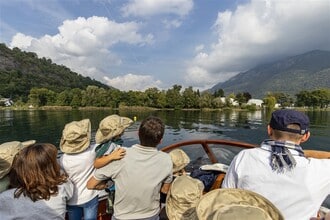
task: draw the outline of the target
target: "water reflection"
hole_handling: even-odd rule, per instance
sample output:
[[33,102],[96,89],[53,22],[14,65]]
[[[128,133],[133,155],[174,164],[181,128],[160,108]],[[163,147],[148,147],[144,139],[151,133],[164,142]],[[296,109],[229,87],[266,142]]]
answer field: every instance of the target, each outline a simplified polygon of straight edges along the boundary
[[[66,123],[76,120],[80,120],[86,118],[90,118],[92,125],[92,133],[94,136],[100,121],[105,117],[111,114],[119,114],[130,118],[137,117],[137,122],[126,131],[123,137],[125,142],[128,146],[138,142],[137,135],[138,127],[142,119],[150,115],[154,115],[163,119],[166,125],[166,130],[164,139],[160,146],[160,148],[178,141],[193,139],[220,139],[235,140],[258,144],[267,137],[266,128],[268,122],[271,114],[265,111],[245,112],[247,111],[147,111],[133,111],[127,110],[123,111],[105,110],[77,111],[79,110],[67,111],[39,111],[35,110],[19,111],[4,110],[0,112],[0,144],[7,141],[35,139],[40,142],[49,142],[58,146],[62,131]],[[312,135],[309,141],[303,145],[304,148],[309,149],[329,150],[330,141],[329,134],[330,117],[329,113],[325,111],[323,112],[307,112],[311,120],[311,131]]]

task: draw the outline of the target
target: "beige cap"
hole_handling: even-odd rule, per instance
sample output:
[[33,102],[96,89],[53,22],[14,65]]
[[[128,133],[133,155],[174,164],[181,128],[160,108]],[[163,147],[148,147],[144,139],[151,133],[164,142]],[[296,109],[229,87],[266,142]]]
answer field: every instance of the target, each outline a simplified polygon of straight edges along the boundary
[[237,219],[252,220],[284,220],[284,218],[280,211],[268,200],[262,196],[254,192],[248,190],[236,189],[229,188],[227,189],[216,189],[207,193],[203,195],[196,207],[196,211],[199,219],[208,220],[215,220],[219,219],[224,220],[233,220]]
[[170,150],[169,154],[172,160],[173,166],[173,171],[174,173],[179,171],[183,169],[190,163],[190,159],[186,153],[181,149],[175,149],[171,151]]
[[123,117],[114,114],[106,117],[100,122],[99,127],[97,131],[95,136],[95,140],[97,144],[106,142],[119,135],[123,133],[125,129],[133,124],[133,120],[129,119],[131,118]]
[[169,219],[174,220],[192,220],[197,219],[195,208],[197,203],[202,196],[204,188],[203,184],[200,180],[193,178],[189,176],[183,175],[184,176],[179,176],[175,178],[171,185],[171,187],[167,195],[166,202],[166,212]]
[[4,176],[8,174],[11,168],[15,155],[23,148],[33,144],[37,141],[33,140],[30,140],[28,141],[23,142],[15,141],[7,142],[0,145],[0,178],[1,180]]
[[80,121],[73,121],[65,125],[64,129],[62,133],[62,137],[60,143],[60,148],[62,152],[70,154],[80,153],[89,147],[91,139],[91,124],[89,119],[84,119]]

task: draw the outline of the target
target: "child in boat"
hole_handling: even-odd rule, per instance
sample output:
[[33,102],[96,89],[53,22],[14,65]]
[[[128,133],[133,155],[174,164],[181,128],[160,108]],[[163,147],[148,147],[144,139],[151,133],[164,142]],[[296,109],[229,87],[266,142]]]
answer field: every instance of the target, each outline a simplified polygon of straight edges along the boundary
[[97,220],[98,200],[98,190],[90,190],[85,187],[88,180],[93,174],[95,169],[93,165],[96,156],[95,151],[95,147],[98,145],[91,145],[91,125],[89,119],[84,119],[80,121],[73,121],[65,125],[60,142],[60,148],[63,153],[59,159],[59,163],[62,168],[68,175],[74,186],[73,197],[68,201],[67,206],[68,216],[69,220],[82,219],[82,216],[84,219]]
[[115,114],[108,116],[101,121],[98,129],[95,136],[95,140],[98,145],[95,150],[96,150],[96,158],[94,162],[94,168],[100,168],[106,165],[112,161],[120,159],[125,156],[125,149],[121,147],[123,142],[121,138],[126,128],[127,128],[133,124],[133,120],[127,117],[122,117],[118,115]]
[[[10,189],[0,193],[0,213],[1,219],[65,219],[66,207],[67,200],[71,198],[73,194],[73,185],[66,174],[62,173],[59,165],[57,162],[57,156],[58,150],[54,145],[46,143],[37,143],[23,148],[17,153],[12,165],[12,169],[10,173]],[[17,148],[17,143],[12,146]]]
[[114,208],[114,214],[111,219],[145,219],[154,220],[159,219],[160,203],[159,205],[160,192],[167,187],[162,188],[172,182],[172,162],[170,157],[167,153],[159,151],[157,147],[160,143],[164,134],[165,126],[161,119],[157,117],[151,116],[143,120],[140,125],[138,133],[140,144],[135,144],[129,148],[126,148],[126,154],[123,159],[114,161],[107,165],[95,171],[94,175],[90,179],[87,184],[87,188],[92,189],[98,188],[98,185],[109,178],[112,178],[116,186]]
[[[171,151],[170,150],[169,155],[170,155],[173,167],[173,179],[174,179],[179,176],[186,175],[186,172],[185,167],[190,163],[190,159],[188,155],[181,149],[175,149]],[[161,210],[160,214],[160,218],[162,219],[166,219],[165,208],[164,209],[165,206],[167,194],[161,192],[160,195]],[[168,189],[164,190],[167,191],[169,190],[171,185],[168,185]]]
[[30,140],[32,141],[27,141],[23,142],[15,141],[7,142],[0,145],[0,193],[5,190],[8,189],[9,183],[9,173],[11,169],[13,161],[17,153],[23,148],[33,144],[37,141],[34,140]]
[[186,172],[185,167],[190,163],[190,159],[188,155],[181,149],[175,149],[171,151],[170,150],[169,154],[171,158],[173,165],[173,175],[174,177],[184,175],[186,175]]
[[[94,163],[94,168],[100,168],[115,160],[121,159],[125,156],[126,150],[121,147],[123,143],[121,137],[124,133],[125,129],[133,124],[133,120],[127,117],[122,117],[118,115],[114,114],[109,116],[108,116],[101,121],[98,129],[95,136],[95,140],[98,145],[95,150],[96,150],[96,157]],[[108,196],[108,212],[112,214],[113,213],[114,193],[115,187],[112,180],[110,178],[105,185],[109,188],[105,190],[109,193]]]
[[203,194],[204,188],[204,184],[199,180],[186,175],[182,175],[176,177],[173,181],[167,195],[166,204],[166,214],[167,218],[162,217],[161,219],[180,220],[197,220],[197,215],[195,209],[196,206]]

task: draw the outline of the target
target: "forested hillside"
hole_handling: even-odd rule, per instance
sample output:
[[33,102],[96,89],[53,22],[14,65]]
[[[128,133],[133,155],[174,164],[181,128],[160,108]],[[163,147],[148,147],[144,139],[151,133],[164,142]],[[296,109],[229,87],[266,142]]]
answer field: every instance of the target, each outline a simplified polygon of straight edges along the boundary
[[77,73],[73,72],[67,67],[53,63],[51,59],[39,58],[35,53],[22,51],[18,48],[10,49],[4,44],[0,44],[0,97],[10,97],[14,99],[17,97],[22,97],[24,102],[26,100],[31,88],[46,88],[55,92],[60,92],[69,89],[77,88],[82,89],[86,89],[90,84],[101,88],[110,88],[110,87],[88,77],[85,77]]

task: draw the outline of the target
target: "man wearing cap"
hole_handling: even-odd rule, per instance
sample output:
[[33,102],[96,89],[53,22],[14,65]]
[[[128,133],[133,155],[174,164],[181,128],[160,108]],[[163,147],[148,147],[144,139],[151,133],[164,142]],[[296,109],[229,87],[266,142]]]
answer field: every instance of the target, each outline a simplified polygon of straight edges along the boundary
[[307,141],[310,137],[309,126],[309,120],[306,114],[294,110],[282,109],[273,112],[267,131],[270,139],[263,141],[260,147],[241,151],[232,161],[222,185],[223,188],[238,188],[250,190],[260,194],[270,200],[282,213],[286,220],[307,219],[311,217],[316,216],[321,204],[330,192],[330,177],[329,173],[330,167],[330,159],[320,159],[306,158],[300,144]]

